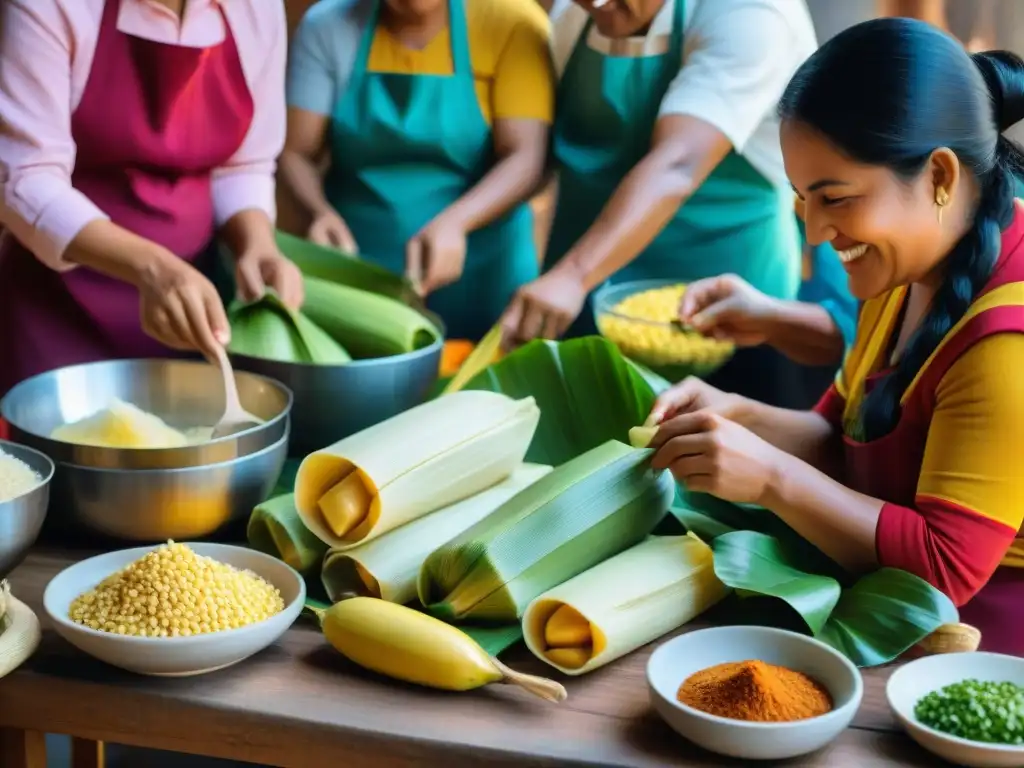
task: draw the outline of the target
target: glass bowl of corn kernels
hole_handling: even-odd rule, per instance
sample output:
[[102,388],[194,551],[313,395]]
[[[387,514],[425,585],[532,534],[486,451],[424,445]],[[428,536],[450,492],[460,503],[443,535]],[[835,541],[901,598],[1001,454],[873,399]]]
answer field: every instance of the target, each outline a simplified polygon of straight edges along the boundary
[[616,345],[624,355],[672,381],[677,381],[691,375],[704,377],[711,374],[727,362],[736,350],[734,344],[705,336],[694,329],[679,322],[679,307],[687,285],[674,280],[641,280],[605,285],[596,292],[593,299],[595,322],[601,335]]

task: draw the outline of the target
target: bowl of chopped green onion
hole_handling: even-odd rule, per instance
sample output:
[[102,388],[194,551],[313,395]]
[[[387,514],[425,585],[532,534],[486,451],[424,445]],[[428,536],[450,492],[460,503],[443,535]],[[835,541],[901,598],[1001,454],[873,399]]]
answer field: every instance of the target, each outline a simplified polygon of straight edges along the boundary
[[889,679],[886,692],[889,703],[896,717],[912,738],[925,749],[950,762],[975,768],[1019,768],[1024,765],[1024,659],[995,653],[975,652],[936,655],[916,660],[900,668]]

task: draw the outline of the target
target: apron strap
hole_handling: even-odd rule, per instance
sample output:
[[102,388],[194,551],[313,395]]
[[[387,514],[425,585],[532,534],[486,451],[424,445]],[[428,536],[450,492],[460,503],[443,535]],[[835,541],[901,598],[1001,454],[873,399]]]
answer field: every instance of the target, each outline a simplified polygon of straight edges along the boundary
[[472,79],[472,71],[469,47],[469,38],[466,14],[466,0],[449,0],[449,34],[452,53],[454,75],[469,75]]

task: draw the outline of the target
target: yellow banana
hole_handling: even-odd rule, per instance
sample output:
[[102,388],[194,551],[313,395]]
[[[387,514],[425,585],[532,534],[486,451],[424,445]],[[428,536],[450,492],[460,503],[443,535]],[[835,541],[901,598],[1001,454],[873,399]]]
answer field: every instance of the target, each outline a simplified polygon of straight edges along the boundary
[[386,676],[429,687],[459,691],[471,690],[492,683],[513,683],[551,701],[560,701],[566,698],[565,688],[552,681],[515,672],[488,654],[471,638],[456,628],[425,614],[400,605],[373,598],[360,596],[344,600],[319,614],[323,633],[333,647],[356,664]]

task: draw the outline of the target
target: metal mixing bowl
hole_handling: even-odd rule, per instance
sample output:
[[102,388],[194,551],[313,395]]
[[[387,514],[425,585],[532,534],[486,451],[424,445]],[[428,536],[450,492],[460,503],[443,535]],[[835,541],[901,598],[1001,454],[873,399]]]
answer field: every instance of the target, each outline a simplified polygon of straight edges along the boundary
[[236,369],[254,372],[281,382],[293,391],[295,399],[291,414],[292,422],[290,456],[303,456],[327,446],[347,436],[392,417],[423,402],[438,378],[444,337],[440,337],[434,344],[414,352],[382,358],[357,360],[341,365],[314,365],[282,362],[239,355],[230,356]]
[[39,484],[25,494],[0,503],[0,578],[7,576],[22,560],[37,538],[46,516],[50,494],[50,486],[55,467],[51,459],[39,451],[0,439],[0,451],[21,460],[41,476],[42,480]]
[[78,445],[49,438],[56,427],[85,418],[106,407],[115,397],[156,415],[175,428],[212,427],[224,412],[224,391],[220,371],[205,362],[155,359],[108,361],[71,366],[44,373],[17,384],[0,402],[0,416],[9,423],[12,439],[42,451],[60,464],[107,469],[170,469],[218,464],[258,452],[278,443],[288,431],[292,392],[277,382],[249,373],[235,372],[242,407],[265,420],[263,424],[229,437],[175,449],[123,449]]
[[210,535],[229,523],[249,516],[256,505],[264,501],[273,489],[287,457],[287,430],[279,441],[257,452],[222,463],[207,466],[172,469],[138,469],[124,470],[77,466],[58,462],[52,485],[52,513],[48,524],[67,531],[80,527],[117,539],[147,542],[196,539]]

